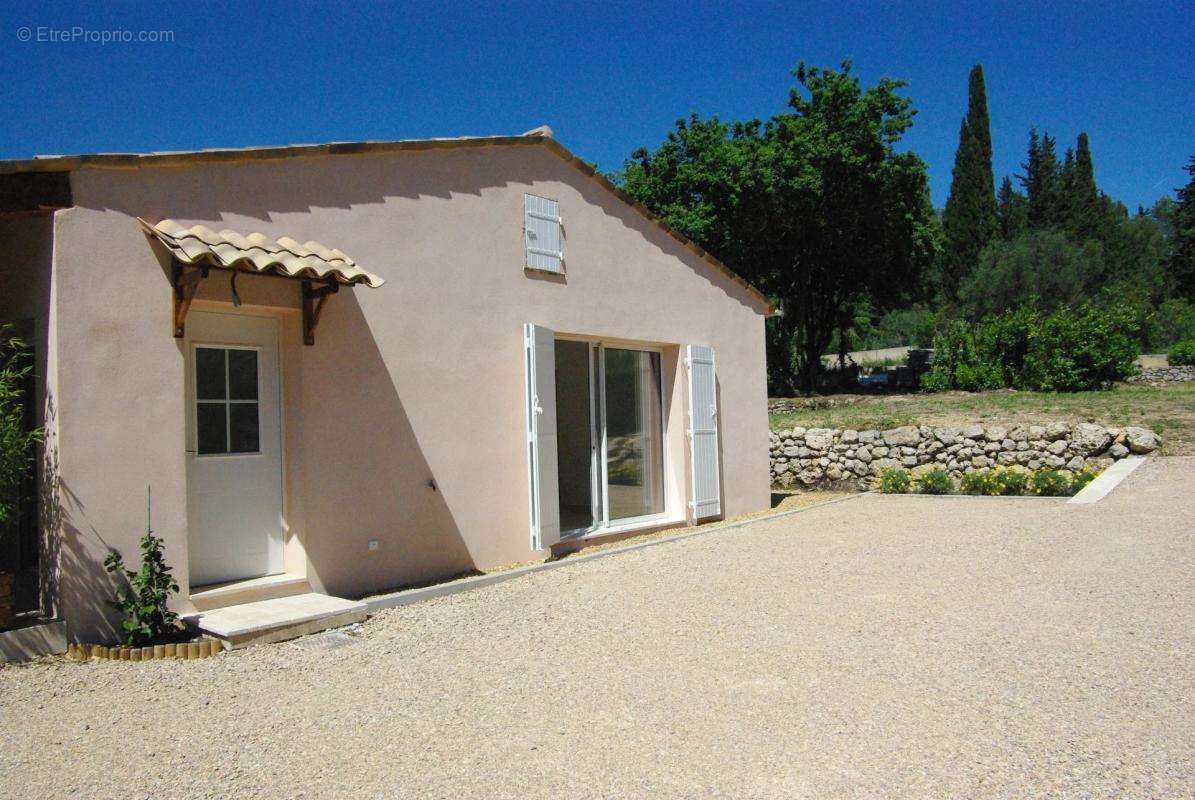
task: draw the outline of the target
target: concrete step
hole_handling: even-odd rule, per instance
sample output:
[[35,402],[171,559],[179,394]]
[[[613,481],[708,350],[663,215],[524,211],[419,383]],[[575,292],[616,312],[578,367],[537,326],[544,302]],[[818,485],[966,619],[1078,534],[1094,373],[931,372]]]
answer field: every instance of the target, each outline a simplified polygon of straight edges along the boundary
[[306,578],[301,575],[284,573],[251,579],[193,588],[190,598],[197,611],[204,612],[219,608],[281,597],[310,593],[312,589]]
[[283,641],[305,635],[362,621],[368,616],[368,607],[363,603],[316,593],[308,593],[269,599],[224,607],[200,613],[196,620],[200,630],[224,642],[226,648],[233,649],[251,645]]

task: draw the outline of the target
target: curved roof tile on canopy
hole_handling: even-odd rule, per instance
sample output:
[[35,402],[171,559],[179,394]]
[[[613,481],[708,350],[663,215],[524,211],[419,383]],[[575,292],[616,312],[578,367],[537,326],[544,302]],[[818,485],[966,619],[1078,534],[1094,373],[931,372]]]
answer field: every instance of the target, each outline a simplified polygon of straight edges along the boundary
[[257,273],[273,273],[295,278],[330,279],[346,285],[362,283],[374,288],[381,286],[385,279],[359,268],[353,260],[340,250],[327,247],[313,240],[302,244],[286,236],[273,240],[257,231],[246,236],[231,230],[214,231],[200,224],[188,228],[168,218],[154,224],[137,218],[144,230],[170,250],[179,261],[188,264],[208,263],[214,266]]

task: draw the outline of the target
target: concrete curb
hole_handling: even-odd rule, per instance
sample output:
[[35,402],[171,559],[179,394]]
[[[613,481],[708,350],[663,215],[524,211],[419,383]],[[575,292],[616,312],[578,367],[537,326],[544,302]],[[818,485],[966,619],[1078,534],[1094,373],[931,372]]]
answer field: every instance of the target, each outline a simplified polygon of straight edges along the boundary
[[1044,501],[1051,501],[1057,503],[1069,500],[1066,496],[1018,495],[982,495],[957,493],[933,495],[916,492],[898,493],[885,493],[873,490],[870,494],[887,498],[908,498],[946,500],[986,500],[1009,501],[1022,500],[1039,502]]
[[65,622],[61,620],[49,620],[29,626],[0,632],[0,662],[20,663],[46,655],[54,655],[67,652],[69,646]]
[[697,537],[741,529],[753,525],[785,518],[865,496],[861,493],[846,497],[832,499],[801,508],[701,530],[700,529],[611,549],[524,566],[501,572],[470,577],[435,585],[405,590],[361,599],[371,614],[384,609],[405,606],[431,599],[453,595],[508,581],[529,574],[573,565]]
[[1117,486],[1146,461],[1145,457],[1137,456],[1128,456],[1115,462],[1077,494],[1068,500],[1068,504],[1089,504],[1097,502],[1105,497],[1114,490]]

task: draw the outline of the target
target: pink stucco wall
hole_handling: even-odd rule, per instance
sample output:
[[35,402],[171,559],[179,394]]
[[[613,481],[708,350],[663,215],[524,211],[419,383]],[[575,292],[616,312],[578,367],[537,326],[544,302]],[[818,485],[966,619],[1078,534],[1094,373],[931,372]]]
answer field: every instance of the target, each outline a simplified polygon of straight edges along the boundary
[[[98,567],[108,546],[132,555],[144,525],[144,487],[153,485],[155,525],[183,587],[180,609],[188,609],[183,349],[171,335],[171,292],[166,264],[134,222],[136,216],[322,242],[342,249],[388,282],[380,289],[355,288],[332,297],[311,348],[300,345],[297,283],[249,276],[237,280],[248,313],[274,314],[281,318],[288,570],[304,570],[316,590],[356,595],[469,570],[535,559],[529,545],[522,326],[529,321],[567,333],[664,345],[669,505],[681,514],[686,497],[685,394],[681,344],[712,344],[718,360],[725,515],[766,509],[769,500],[763,308],[757,299],[544,146],[511,146],[128,169],[85,168],[72,175],[75,207],[57,213],[54,220],[59,461],[63,536],[70,549],[70,569],[80,573],[61,600],[73,632],[93,634],[106,628],[101,604],[87,594],[104,581]],[[523,192],[558,198],[566,232],[567,278],[536,275],[523,271]],[[227,274],[215,272],[199,297],[228,309]]]

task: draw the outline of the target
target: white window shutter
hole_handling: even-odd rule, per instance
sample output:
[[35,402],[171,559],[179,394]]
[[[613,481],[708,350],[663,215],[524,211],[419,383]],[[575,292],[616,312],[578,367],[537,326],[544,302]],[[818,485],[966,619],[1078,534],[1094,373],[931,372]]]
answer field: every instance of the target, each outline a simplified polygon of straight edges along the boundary
[[555,381],[554,330],[527,323],[524,331],[527,384],[527,448],[529,459],[529,482],[531,545],[534,550],[544,549],[560,540]]
[[688,345],[686,352],[686,364],[688,368],[689,424],[690,459],[692,470],[692,495],[690,506],[695,520],[722,514],[720,497],[719,426],[714,349],[706,346]]
[[562,230],[562,221],[559,215],[559,205],[557,201],[525,193],[525,222],[524,226],[525,246],[525,264],[527,268],[556,273],[563,273]]

